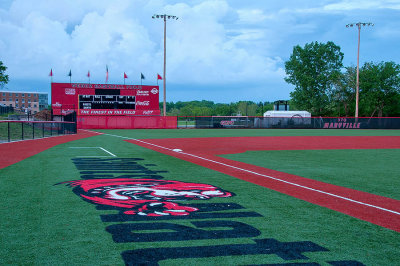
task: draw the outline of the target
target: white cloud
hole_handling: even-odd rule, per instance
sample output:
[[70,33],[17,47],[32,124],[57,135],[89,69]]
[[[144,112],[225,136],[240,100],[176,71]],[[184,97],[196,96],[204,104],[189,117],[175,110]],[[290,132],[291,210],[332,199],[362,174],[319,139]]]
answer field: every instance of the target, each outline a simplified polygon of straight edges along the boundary
[[347,10],[345,11],[360,9],[382,9],[386,8],[395,9],[400,9],[400,4],[398,0],[348,0],[344,0],[337,3],[331,4],[329,4],[323,7],[324,10],[329,11],[342,11]]
[[[9,67],[11,76],[23,78],[33,78],[46,75],[49,69],[53,67],[57,79],[57,72],[61,75],[60,79],[66,79],[65,74],[71,69],[75,80],[83,79],[88,69],[92,72],[93,80],[103,81],[105,65],[109,65],[111,81],[120,81],[119,76],[124,72],[134,77],[142,72],[149,76],[162,71],[163,46],[162,37],[162,20],[152,20],[150,12],[156,10],[179,16],[179,20],[167,22],[167,43],[168,75],[169,81],[179,83],[212,83],[235,82],[254,79],[262,79],[274,75],[281,79],[279,67],[280,59],[264,57],[258,50],[249,51],[243,48],[246,43],[264,38],[263,30],[238,29],[236,37],[229,36],[231,30],[222,23],[225,19],[237,19],[236,12],[233,12],[227,1],[217,0],[204,1],[194,5],[179,3],[163,7],[162,1],[151,1],[147,5],[140,1],[121,0],[110,3],[106,1],[50,1],[40,0],[33,2],[29,0],[14,0],[7,17],[0,22],[0,34],[10,37],[0,43],[6,54],[4,59]],[[250,19],[241,11],[238,24]],[[261,11],[252,10],[251,13],[263,16]]]
[[239,16],[239,22],[246,24],[256,24],[261,23],[268,19],[272,18],[275,16],[269,15],[264,14],[264,11],[260,9],[242,9],[237,11]]

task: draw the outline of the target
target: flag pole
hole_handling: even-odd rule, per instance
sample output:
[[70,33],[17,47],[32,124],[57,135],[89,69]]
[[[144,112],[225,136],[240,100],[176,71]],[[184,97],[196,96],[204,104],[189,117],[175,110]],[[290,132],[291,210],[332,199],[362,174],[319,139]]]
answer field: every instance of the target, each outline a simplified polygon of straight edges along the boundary
[[143,73],[141,73],[141,87],[142,85],[142,80],[145,79],[145,75],[144,77]]
[[49,75],[51,78],[51,83],[53,83],[53,75],[52,68]]
[[106,80],[105,82],[107,85],[108,81],[109,72],[108,69],[108,65],[106,65]]
[[128,77],[126,73],[124,72],[123,76],[124,80],[124,87],[125,85],[125,81]]

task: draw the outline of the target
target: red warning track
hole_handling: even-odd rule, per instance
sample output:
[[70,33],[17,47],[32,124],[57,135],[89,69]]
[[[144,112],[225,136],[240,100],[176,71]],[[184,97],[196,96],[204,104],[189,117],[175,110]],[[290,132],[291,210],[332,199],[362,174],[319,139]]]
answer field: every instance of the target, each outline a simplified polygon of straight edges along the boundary
[[218,157],[217,155],[239,153],[247,151],[266,150],[278,150],[355,149],[400,149],[400,137],[350,137],[248,137],[214,138],[170,139],[129,140],[129,142],[181,159],[185,160],[264,187],[343,213],[362,220],[400,232],[400,201],[389,198],[334,185],[249,164]]
[[57,136],[46,138],[30,140],[21,141],[8,143],[4,143],[0,144],[0,169],[4,168],[8,166],[16,163],[50,148],[60,144],[76,140],[93,136],[100,134],[96,132],[84,131],[79,129],[77,134]]

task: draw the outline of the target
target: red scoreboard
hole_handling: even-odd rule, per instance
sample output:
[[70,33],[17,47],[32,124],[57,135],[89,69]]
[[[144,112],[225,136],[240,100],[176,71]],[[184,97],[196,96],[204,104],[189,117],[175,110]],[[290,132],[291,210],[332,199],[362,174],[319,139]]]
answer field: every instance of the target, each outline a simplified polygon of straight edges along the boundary
[[52,83],[51,87],[53,115],[66,115],[75,111],[80,116],[118,116],[135,115],[139,116],[148,115],[160,115],[159,102],[159,86],[137,85],[101,84],[73,83]]

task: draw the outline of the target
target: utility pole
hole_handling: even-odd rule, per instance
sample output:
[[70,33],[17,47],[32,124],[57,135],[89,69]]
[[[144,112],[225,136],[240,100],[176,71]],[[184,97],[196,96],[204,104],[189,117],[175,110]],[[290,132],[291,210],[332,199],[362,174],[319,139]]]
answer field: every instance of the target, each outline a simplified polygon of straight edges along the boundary
[[351,23],[346,25],[347,29],[349,27],[357,26],[358,28],[358,45],[357,58],[356,85],[356,103],[355,114],[355,118],[358,118],[359,104],[359,61],[360,43],[360,37],[361,27],[364,26],[374,26],[374,24],[372,23],[363,23],[360,22],[356,23]]
[[163,103],[163,116],[166,116],[166,23],[167,19],[173,19],[177,20],[178,18],[177,16],[162,14],[164,15],[153,15],[152,17],[153,19],[158,18],[162,18],[164,21],[164,56],[163,75],[163,92],[164,96]]

